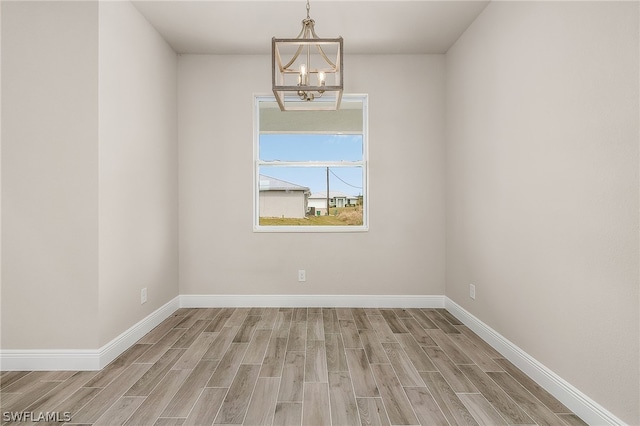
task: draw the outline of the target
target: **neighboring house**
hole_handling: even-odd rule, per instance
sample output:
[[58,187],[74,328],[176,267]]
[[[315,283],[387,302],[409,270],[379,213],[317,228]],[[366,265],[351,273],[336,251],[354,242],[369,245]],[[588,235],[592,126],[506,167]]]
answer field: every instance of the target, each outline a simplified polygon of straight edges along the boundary
[[[329,191],[329,204],[330,208],[337,207],[345,207],[351,205],[357,205],[358,201],[358,196],[353,196],[337,191]],[[326,214],[327,198],[327,192],[317,192],[311,194],[309,197],[308,204],[309,208],[315,208],[316,215],[318,211],[322,215]]]
[[299,218],[304,218],[306,214],[308,205],[308,199],[310,192],[309,188],[264,175],[259,175],[259,213],[260,217]]

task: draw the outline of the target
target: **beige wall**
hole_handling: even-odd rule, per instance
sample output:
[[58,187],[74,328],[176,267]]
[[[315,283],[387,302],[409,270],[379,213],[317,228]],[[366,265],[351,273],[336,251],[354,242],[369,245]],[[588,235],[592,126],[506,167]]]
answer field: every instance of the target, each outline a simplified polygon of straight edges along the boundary
[[[347,89],[349,93],[369,93],[370,165],[370,232],[333,234],[311,233],[302,234],[252,233],[253,94],[268,94],[270,86],[270,56],[208,56],[184,55],[179,57],[179,128],[180,290],[181,294],[398,294],[433,295],[444,294],[444,126],[443,120],[444,82],[444,57],[440,55],[393,56],[393,62],[384,56],[349,56]],[[401,208],[387,200],[388,193],[399,199],[411,199],[413,205]],[[306,269],[308,281],[302,286],[297,280],[297,269]]]
[[304,218],[306,214],[305,201],[305,196],[303,191],[259,191],[259,217],[275,217],[298,218]]
[[[640,423],[639,363],[638,166],[638,63],[638,2],[492,2],[447,54],[447,295],[573,385],[631,425]],[[469,283],[476,284],[476,301],[469,299]]]
[[[2,349],[88,349],[102,346],[178,295],[177,264],[177,126],[176,55],[129,2],[2,2],[2,175]],[[148,287],[148,303],[140,305],[140,288]]]
[[98,157],[98,4],[89,2],[2,2],[2,297],[2,349],[63,348],[93,348],[97,346],[98,274],[98,191],[97,161]]
[[[177,95],[176,84],[177,56],[162,38],[129,2],[100,2],[99,85],[100,105],[99,160],[99,280],[100,344],[103,345],[178,295],[177,210]],[[148,292],[148,303],[140,305],[140,292],[144,286]]]

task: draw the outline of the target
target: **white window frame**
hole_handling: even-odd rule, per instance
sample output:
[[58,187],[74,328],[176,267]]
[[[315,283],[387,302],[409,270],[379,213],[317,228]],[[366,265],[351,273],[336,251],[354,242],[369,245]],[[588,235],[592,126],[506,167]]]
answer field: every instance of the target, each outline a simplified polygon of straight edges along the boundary
[[[362,190],[363,202],[363,225],[323,226],[260,226],[259,221],[259,182],[260,166],[274,163],[260,160],[259,144],[260,130],[260,102],[275,102],[275,97],[271,95],[254,95],[254,127],[253,158],[254,165],[253,170],[253,231],[271,233],[330,233],[367,232],[369,228],[369,194],[368,147],[368,94],[343,94],[342,102],[361,101],[363,106],[363,127],[362,132],[363,154],[362,161],[345,163],[332,161],[310,162],[278,161],[277,166],[306,167],[323,167],[327,166],[333,168],[362,166],[363,174]],[[319,132],[301,132],[295,133],[321,134]],[[348,134],[343,132],[335,132],[335,134]],[[349,134],[361,134],[358,132]]]

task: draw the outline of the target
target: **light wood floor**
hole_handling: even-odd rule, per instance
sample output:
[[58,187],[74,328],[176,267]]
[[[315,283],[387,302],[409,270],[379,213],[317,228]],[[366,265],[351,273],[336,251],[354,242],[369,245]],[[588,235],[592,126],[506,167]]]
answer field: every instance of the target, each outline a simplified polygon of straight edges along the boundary
[[444,309],[240,308],[212,308],[208,309],[180,309],[100,372],[3,372],[0,377],[2,414],[28,411],[37,415],[44,412],[70,413],[71,424],[118,425],[300,425],[304,426],[347,425],[566,425],[585,425],[580,419],[516,368]]

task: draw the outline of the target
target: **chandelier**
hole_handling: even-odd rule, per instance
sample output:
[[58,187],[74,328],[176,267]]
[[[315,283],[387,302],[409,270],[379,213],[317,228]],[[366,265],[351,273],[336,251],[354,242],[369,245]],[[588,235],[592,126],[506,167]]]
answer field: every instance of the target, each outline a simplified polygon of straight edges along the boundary
[[315,21],[309,17],[310,7],[308,0],[306,4],[307,16],[302,21],[302,29],[296,38],[272,38],[272,89],[281,111],[294,110],[339,110],[343,89],[343,37],[333,38],[319,38],[314,29]]

